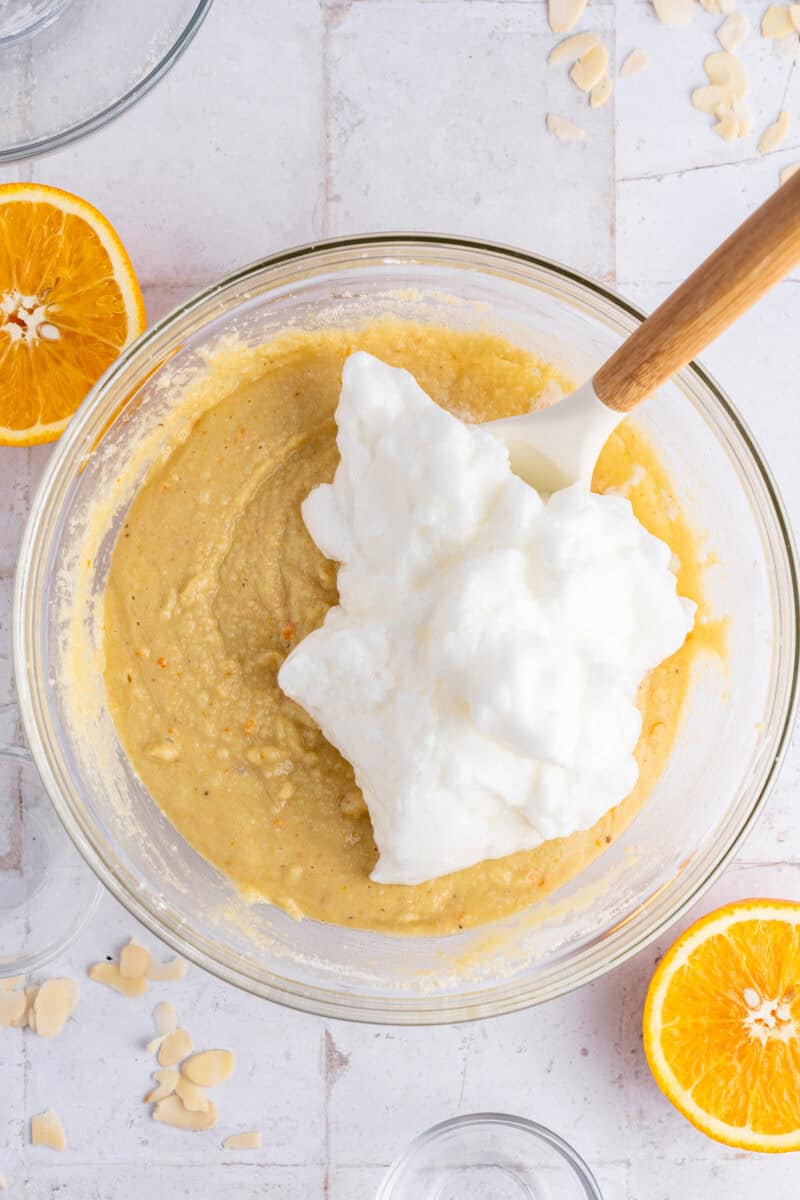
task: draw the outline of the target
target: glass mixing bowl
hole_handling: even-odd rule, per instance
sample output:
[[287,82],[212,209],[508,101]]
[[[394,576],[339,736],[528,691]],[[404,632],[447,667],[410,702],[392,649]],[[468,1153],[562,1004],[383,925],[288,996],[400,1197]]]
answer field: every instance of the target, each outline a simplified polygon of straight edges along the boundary
[[706,574],[713,612],[728,619],[728,659],[705,662],[695,674],[674,752],[649,801],[627,832],[576,879],[533,908],[488,927],[438,939],[398,938],[295,920],[267,904],[249,905],[170,825],[134,774],[119,743],[104,701],[100,640],[103,590],[115,537],[135,488],[162,447],[162,425],[205,366],[205,354],[225,335],[255,344],[290,326],[350,324],[384,313],[465,328],[489,328],[543,355],[579,382],[606,358],[642,317],[638,311],[605,288],[563,267],[512,249],[441,237],[386,235],[336,241],[292,250],[246,267],[187,302],[127,348],[90,394],[56,448],[33,504],[19,558],[13,619],[17,686],[25,731],[43,781],[68,832],[106,886],[144,924],[189,959],[253,993],[314,1013],[399,1024],[456,1021],[512,1011],[566,992],[606,972],[646,945],[702,893],[736,849],[764,802],[786,748],[796,701],[798,600],[796,561],[786,517],[767,467],[735,408],[703,369],[693,364],[631,418],[655,441],[687,516],[707,536],[715,565]]

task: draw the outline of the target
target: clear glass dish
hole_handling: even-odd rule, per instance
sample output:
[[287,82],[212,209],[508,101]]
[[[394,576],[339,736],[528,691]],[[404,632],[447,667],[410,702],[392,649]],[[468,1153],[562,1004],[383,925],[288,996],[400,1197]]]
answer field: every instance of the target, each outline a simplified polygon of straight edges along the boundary
[[[253,993],[308,1011],[346,1018],[399,1023],[458,1021],[512,1011],[578,987],[635,954],[699,897],[738,846],[763,804],[784,754],[796,703],[798,595],[795,553],[783,508],[766,465],[735,408],[702,368],[691,365],[632,418],[656,443],[683,507],[697,529],[706,531],[717,562],[707,580],[714,611],[729,618],[727,662],[709,662],[695,675],[675,749],[649,801],[627,832],[581,875],[535,907],[489,927],[438,939],[395,938],[292,919],[268,904],[250,905],[168,823],[130,768],[107,711],[97,648],[103,590],[114,540],[134,490],[161,447],[161,424],[182,400],[181,388],[203,369],[203,354],[225,334],[256,344],[287,326],[349,324],[384,313],[465,328],[490,328],[548,357],[579,382],[612,351],[642,316],[607,289],[561,266],[509,249],[442,237],[386,234],[294,249],[243,269],[184,304],[130,346],[97,384],[58,444],[33,503],[19,558],[13,615],[16,676],[22,719],[39,770],[66,829],[107,887],[136,917],[183,955]],[[121,475],[129,479],[124,494],[111,498]]]
[[168,71],[195,36],[213,0],[137,0],[133,3],[103,0],[0,0],[0,111],[4,115],[0,127],[0,163],[15,161],[58,149],[108,123],[146,94]]
[[458,1117],[438,1124],[417,1137],[393,1163],[382,1182],[375,1200],[603,1200],[599,1188],[587,1165],[574,1149],[559,1136],[543,1126],[520,1117],[496,1113],[478,1113]]
[[18,746],[0,746],[0,979],[32,973],[53,960],[76,938],[96,909],[103,888],[70,842],[49,801],[29,753]]

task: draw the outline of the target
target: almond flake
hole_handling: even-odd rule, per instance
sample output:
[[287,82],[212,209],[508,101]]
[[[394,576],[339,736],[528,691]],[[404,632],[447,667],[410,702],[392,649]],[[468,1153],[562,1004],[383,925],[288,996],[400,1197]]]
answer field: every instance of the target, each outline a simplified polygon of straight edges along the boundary
[[727,17],[717,31],[716,35],[719,42],[726,51],[733,54],[744,44],[751,32],[752,26],[747,16],[742,13],[733,13]]
[[800,32],[800,4],[794,3],[789,6],[790,19],[795,30]]
[[701,5],[705,11],[712,15],[718,15],[721,11],[721,6],[719,0],[700,0]]
[[205,1112],[209,1109],[210,1101],[201,1088],[181,1075],[178,1079],[174,1090],[188,1112]]
[[33,1003],[37,1034],[45,1038],[54,1037],[60,1033],[77,1005],[79,993],[78,988],[74,981],[68,978],[58,978],[45,981],[39,988]]
[[693,20],[694,10],[694,0],[652,0],[654,9],[659,20],[664,24],[670,26],[688,25]]
[[17,990],[24,984],[24,976],[16,976],[12,977],[0,978],[0,991],[12,991]]
[[577,23],[581,17],[585,8],[587,0],[548,0],[548,19],[551,30],[555,33],[565,33],[570,31]]
[[592,108],[598,108],[605,104],[611,96],[613,89],[613,83],[610,77],[607,76],[592,89],[590,96],[590,104]]
[[758,143],[759,153],[766,154],[776,150],[785,140],[790,130],[791,120],[787,110],[782,110],[777,120],[764,131]]
[[164,1041],[167,1035],[161,1035],[152,1039],[146,1043],[145,1048],[148,1053],[156,1054]]
[[176,1013],[174,1005],[168,1001],[161,1001],[155,1007],[153,1013],[154,1022],[156,1030],[159,1035],[164,1036],[175,1032],[177,1025]]
[[122,976],[116,963],[99,962],[92,965],[88,970],[89,977],[95,981],[103,984],[130,998],[134,998],[143,994],[147,989],[147,978],[141,976],[132,978]]
[[29,1028],[36,1032],[35,1000],[39,990],[38,986],[33,985],[25,988],[26,1007],[25,1018],[19,1024],[27,1024]]
[[704,65],[710,84],[728,88],[736,98],[741,98],[748,94],[749,82],[743,66],[740,60],[726,51],[718,51],[710,54],[705,58]]
[[158,1056],[158,1061],[161,1066],[168,1067],[174,1066],[191,1053],[193,1046],[192,1039],[185,1029],[179,1028],[165,1037],[159,1049]]
[[179,981],[185,977],[188,967],[187,961],[178,956],[165,963],[160,963],[150,960],[146,976],[152,981]]
[[739,118],[730,110],[723,114],[712,128],[715,133],[723,140],[729,143],[739,138],[740,124]]
[[751,133],[753,124],[753,117],[751,112],[745,105],[742,111],[736,112],[739,119],[739,133],[738,135],[740,139],[747,137]]
[[590,50],[599,43],[599,37],[593,32],[585,32],[573,35],[558,43],[549,54],[548,65],[555,65],[566,60],[572,62]]
[[180,1077],[176,1069],[171,1068],[154,1071],[151,1077],[156,1080],[157,1086],[144,1097],[144,1103],[157,1102],[165,1098],[173,1093]]
[[231,1135],[224,1140],[223,1147],[229,1150],[236,1150],[257,1149],[262,1146],[262,1135],[261,1131],[251,1131],[238,1134]]
[[709,85],[696,89],[692,94],[692,103],[695,108],[706,114],[720,116],[731,109],[734,98],[729,90],[715,85]]
[[787,166],[782,169],[780,173],[780,183],[783,184],[787,182],[791,178],[800,170],[800,163],[796,163]]
[[119,970],[121,976],[127,979],[135,979],[147,976],[150,959],[150,954],[148,950],[132,938],[123,948],[120,954]]
[[20,1025],[24,1019],[26,1011],[26,999],[24,991],[2,991],[0,995],[0,1027],[10,1027]]
[[235,1063],[234,1055],[229,1050],[210,1050],[195,1054],[182,1063],[181,1074],[190,1081],[202,1087],[209,1087],[223,1082],[232,1074]]
[[579,58],[577,62],[573,65],[569,73],[574,83],[583,91],[588,93],[606,76],[608,65],[608,52],[602,44],[598,44]]
[[637,48],[632,51],[624,61],[620,70],[620,76],[623,78],[630,78],[644,71],[649,64],[649,56],[644,50]]
[[570,141],[583,140],[585,137],[585,130],[575,124],[571,121],[563,117],[556,114],[548,113],[546,119],[546,126],[549,132],[560,140],[565,141]]
[[66,1138],[62,1123],[53,1109],[48,1109],[43,1113],[33,1116],[31,1120],[31,1144],[35,1146],[43,1145],[60,1152],[66,1150]]
[[722,14],[727,16],[735,12],[737,0],[719,0],[719,9]]
[[209,1129],[216,1124],[217,1114],[214,1104],[210,1101],[208,1110],[204,1112],[191,1112],[186,1110],[177,1095],[172,1094],[161,1100],[155,1105],[152,1115],[155,1120],[180,1128],[192,1131],[200,1131]]
[[766,11],[762,20],[761,30],[763,38],[783,38],[795,32],[796,30],[790,9],[785,6],[773,4]]

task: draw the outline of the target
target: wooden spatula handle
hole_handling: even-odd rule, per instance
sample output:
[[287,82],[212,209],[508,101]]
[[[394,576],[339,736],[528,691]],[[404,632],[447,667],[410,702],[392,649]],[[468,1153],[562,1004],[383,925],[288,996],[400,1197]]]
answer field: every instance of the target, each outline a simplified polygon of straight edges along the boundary
[[800,175],[799,171],[762,205],[655,310],[598,371],[594,378],[595,391],[604,404],[618,411],[629,411],[692,359],[800,262]]

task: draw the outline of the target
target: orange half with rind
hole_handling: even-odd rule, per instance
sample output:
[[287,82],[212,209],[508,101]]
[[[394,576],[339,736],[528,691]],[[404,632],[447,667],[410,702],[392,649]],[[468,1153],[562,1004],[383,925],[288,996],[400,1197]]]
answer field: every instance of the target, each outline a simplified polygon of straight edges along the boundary
[[23,183],[0,186],[0,445],[30,445],[56,439],[95,382],[125,346],[145,329],[145,306],[130,258],[110,222],[88,202],[63,190],[37,184]]
[[679,1111],[702,1132],[719,1141],[744,1150],[776,1153],[800,1150],[800,902],[752,899],[734,903],[709,914],[686,931],[665,955],[651,980],[644,1011],[643,1031],[646,1056],[658,1085]]

